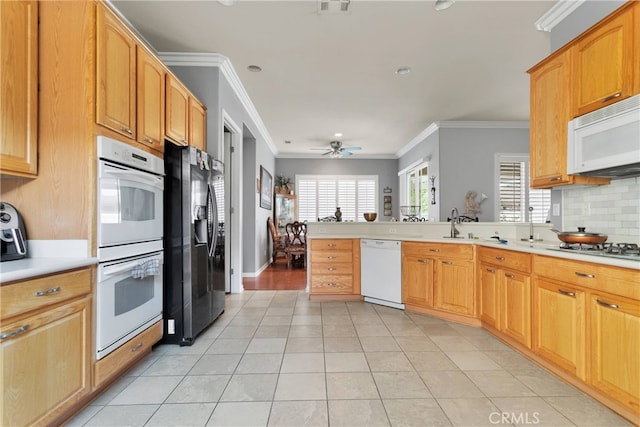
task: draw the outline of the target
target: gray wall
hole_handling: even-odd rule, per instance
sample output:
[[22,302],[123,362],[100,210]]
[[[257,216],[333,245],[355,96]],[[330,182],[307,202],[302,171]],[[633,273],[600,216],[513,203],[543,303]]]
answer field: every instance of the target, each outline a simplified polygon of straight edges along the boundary
[[378,220],[386,221],[390,220],[391,216],[383,216],[383,196],[389,194],[383,194],[383,189],[387,187],[392,188],[392,215],[398,217],[399,213],[398,184],[398,161],[394,159],[371,160],[367,159],[304,159],[278,158],[275,163],[276,175],[284,175],[294,180],[296,174],[312,175],[377,175],[379,191],[378,204]]
[[486,124],[481,128],[462,128],[443,127],[437,130],[399,159],[399,166],[401,170],[421,158],[425,160],[431,158],[429,175],[436,174],[437,206],[440,221],[446,221],[453,207],[457,208],[461,215],[464,211],[465,196],[470,189],[478,194],[477,202],[483,192],[489,197],[481,205],[482,210],[478,215],[480,221],[495,221],[495,153],[516,154],[529,154],[529,128],[484,128]]
[[[268,248],[267,221],[270,211],[258,207],[258,201],[256,197],[256,180],[259,176],[260,165],[265,166],[272,174],[275,169],[275,158],[251,117],[227,80],[216,67],[174,66],[170,68],[176,75],[207,107],[207,152],[216,157],[219,144],[224,144],[220,139],[222,133],[220,129],[222,109],[224,109],[231,119],[243,129],[242,166],[243,185],[242,194],[243,200],[242,225],[243,229],[242,250],[243,257],[242,264],[243,273],[252,274],[256,272],[268,263]],[[254,200],[248,202],[246,196],[254,194]]]
[[552,29],[550,40],[551,48],[552,52],[560,48],[623,4],[627,2],[623,0],[609,0],[605,1],[591,0],[585,2],[561,22]]

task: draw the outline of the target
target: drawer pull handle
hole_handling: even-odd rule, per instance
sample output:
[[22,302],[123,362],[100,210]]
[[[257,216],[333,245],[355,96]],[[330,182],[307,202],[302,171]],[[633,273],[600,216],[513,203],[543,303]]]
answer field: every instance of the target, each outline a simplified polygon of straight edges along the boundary
[[137,345],[132,348],[131,349],[131,353],[136,352],[143,346],[143,342],[139,342]]
[[564,295],[569,296],[575,298],[576,296],[575,292],[566,291],[562,289],[558,289],[558,292]]
[[515,275],[507,273],[505,273],[505,275],[506,277],[511,279],[515,279]]
[[596,299],[596,301],[599,305],[615,309],[619,309],[619,305],[615,304],[607,303],[607,302]]
[[335,259],[338,257],[334,256],[327,256],[327,259]]
[[597,277],[593,274],[590,274],[578,272],[575,272],[575,276],[576,275],[580,277],[593,278]]
[[427,259],[418,259],[417,261],[420,263],[427,263],[430,261]]
[[495,259],[500,261],[504,261],[505,259],[505,257],[501,256],[496,256]]
[[39,291],[35,292],[35,296],[40,297],[40,296],[44,296],[60,292],[61,291],[61,287],[56,287],[43,291]]
[[333,243],[329,243],[328,242],[327,247],[334,247],[337,246]]
[[328,267],[327,270],[330,271],[334,271],[337,269],[334,267]]
[[155,143],[153,142],[155,141],[147,137],[144,137],[143,140],[148,143],[151,144]]
[[336,285],[335,283],[331,282],[332,283],[327,283],[327,286],[331,287],[335,287]]
[[561,180],[561,177],[553,177],[548,179],[552,182],[559,181]]
[[428,249],[432,252],[440,252],[440,250],[438,249]]
[[449,261],[442,261],[443,264],[449,265],[453,265],[453,262]]
[[486,267],[486,271],[490,273],[495,273],[495,269],[487,268]]
[[612,95],[606,97],[600,102],[604,103],[616,98],[620,97],[621,96],[621,92],[619,92]]
[[0,334],[0,339],[3,340],[10,337],[26,332],[30,327],[28,324],[24,325],[17,329],[6,333]]
[[130,135],[132,135],[132,130],[125,127],[121,127],[120,130],[125,132],[126,133]]

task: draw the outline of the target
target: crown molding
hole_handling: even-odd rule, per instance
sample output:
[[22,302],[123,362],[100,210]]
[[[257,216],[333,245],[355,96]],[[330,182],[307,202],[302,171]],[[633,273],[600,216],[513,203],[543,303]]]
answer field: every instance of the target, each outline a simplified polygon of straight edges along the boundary
[[231,62],[226,56],[216,53],[192,53],[170,52],[160,52],[158,55],[163,62],[168,66],[209,67],[215,67],[219,69],[233,90],[257,128],[258,131],[275,157],[278,151],[265,125],[240,80]]
[[551,32],[551,30],[586,1],[587,0],[558,0],[556,4],[553,6],[535,22],[535,26],[538,31]]
[[454,128],[493,129],[529,129],[529,121],[438,121],[432,123],[415,137],[407,144],[395,153],[396,157],[400,158],[431,135],[441,128]]
[[399,158],[393,154],[355,154],[352,156],[347,156],[339,158],[332,158],[328,156],[324,156],[316,154],[296,153],[281,153],[276,156],[276,158],[281,159],[298,159],[321,160],[396,160]]

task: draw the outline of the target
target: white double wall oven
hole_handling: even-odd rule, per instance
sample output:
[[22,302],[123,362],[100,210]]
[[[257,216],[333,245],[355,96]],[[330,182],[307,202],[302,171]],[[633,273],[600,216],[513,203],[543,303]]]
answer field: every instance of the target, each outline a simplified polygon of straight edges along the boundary
[[164,159],[116,140],[103,136],[97,136],[98,163],[98,216],[97,220],[98,260],[96,308],[96,351],[97,359],[103,358],[124,343],[162,318],[163,302],[163,229]]

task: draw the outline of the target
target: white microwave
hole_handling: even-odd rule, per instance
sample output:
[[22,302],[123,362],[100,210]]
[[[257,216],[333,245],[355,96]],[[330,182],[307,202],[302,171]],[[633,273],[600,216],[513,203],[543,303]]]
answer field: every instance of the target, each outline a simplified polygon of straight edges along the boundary
[[625,177],[640,176],[640,95],[636,95],[576,118],[570,121],[568,127],[568,139],[567,170],[568,174],[576,174],[607,177]]

